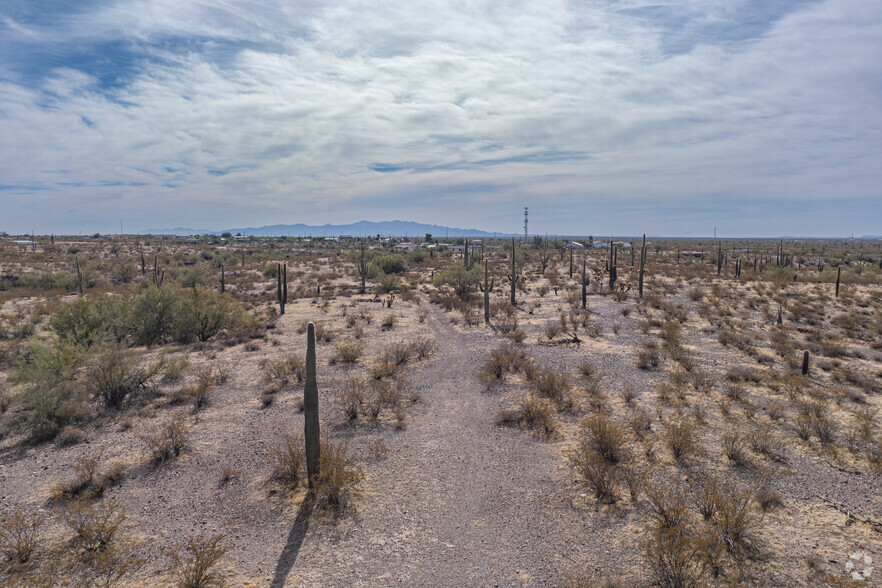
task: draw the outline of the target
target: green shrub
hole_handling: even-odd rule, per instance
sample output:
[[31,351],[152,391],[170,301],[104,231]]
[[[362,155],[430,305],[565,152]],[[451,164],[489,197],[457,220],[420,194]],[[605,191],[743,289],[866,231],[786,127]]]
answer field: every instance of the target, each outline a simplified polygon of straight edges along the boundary
[[132,395],[147,389],[150,380],[162,370],[162,363],[158,362],[146,368],[139,367],[140,361],[140,355],[130,350],[112,346],[102,350],[94,360],[89,371],[90,381],[95,395],[106,408],[120,409],[127,398]]
[[49,327],[63,340],[75,345],[90,346],[101,337],[105,330],[104,316],[97,302],[87,297],[75,299],[70,305],[63,305],[54,313],[49,322]]
[[379,272],[386,275],[403,273],[405,270],[404,258],[400,255],[394,254],[376,256],[369,264]]
[[174,331],[175,339],[183,344],[195,340],[206,341],[224,329],[230,328],[235,325],[239,314],[243,311],[228,295],[209,290],[201,286],[194,286],[193,290],[184,290],[175,318]]
[[168,340],[173,334],[176,314],[180,303],[180,292],[176,286],[167,283],[159,288],[152,284],[148,284],[133,300],[133,321],[135,342],[139,345],[152,345],[162,343]]
[[88,412],[86,404],[87,394],[83,388],[77,384],[76,377],[82,365],[82,351],[74,346],[61,343],[53,345],[35,343],[27,346],[24,355],[20,359],[14,375],[16,381],[25,385],[21,398],[22,404],[22,425],[36,442],[53,439],[62,427],[82,420]]
[[454,263],[443,271],[436,273],[433,279],[433,283],[437,286],[446,285],[451,287],[456,295],[461,299],[466,299],[474,289],[477,283],[483,279],[483,273],[479,267],[474,267],[470,270],[466,270],[463,264],[458,263]]

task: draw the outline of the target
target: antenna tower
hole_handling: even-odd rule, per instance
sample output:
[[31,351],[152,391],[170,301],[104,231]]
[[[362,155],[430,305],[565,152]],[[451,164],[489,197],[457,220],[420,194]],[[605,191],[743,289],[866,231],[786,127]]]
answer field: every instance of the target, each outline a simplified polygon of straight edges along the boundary
[[524,207],[524,243],[527,243],[528,239],[528,207]]

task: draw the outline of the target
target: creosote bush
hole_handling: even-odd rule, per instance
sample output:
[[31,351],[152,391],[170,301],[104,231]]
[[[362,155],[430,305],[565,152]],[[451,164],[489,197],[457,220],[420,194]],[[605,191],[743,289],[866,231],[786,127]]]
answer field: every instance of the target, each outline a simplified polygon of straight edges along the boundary
[[73,543],[88,552],[100,552],[112,542],[123,525],[127,517],[115,499],[107,499],[99,502],[81,501],[73,501],[66,503],[61,517],[74,534]]
[[148,446],[151,456],[151,460],[154,465],[160,465],[180,455],[189,442],[189,437],[186,424],[182,418],[175,417],[156,433],[137,436]]
[[356,465],[345,440],[333,440],[326,434],[322,434],[319,473],[312,480],[313,489],[317,504],[335,508],[343,508],[351,498],[357,494],[358,487],[364,476],[361,468]]
[[265,383],[273,383],[283,387],[298,383],[302,383],[305,376],[305,363],[303,359],[298,356],[293,355],[286,358],[280,359],[272,359],[268,358],[261,360],[260,366],[264,370],[263,379]]
[[0,551],[12,566],[19,566],[29,562],[40,543],[39,532],[47,517],[33,508],[21,508],[4,510],[0,515]]
[[172,548],[163,549],[163,553],[171,560],[171,576],[175,585],[179,588],[207,588],[213,586],[219,587],[224,585],[223,578],[215,569],[223,556],[230,549],[221,545],[223,534],[218,534],[208,537],[200,535]]
[[580,452],[590,452],[609,464],[614,465],[627,459],[626,449],[627,439],[624,429],[615,421],[603,414],[598,414],[584,419],[581,424],[582,436],[580,447]]
[[274,453],[272,477],[288,488],[296,489],[303,480],[305,467],[305,446],[302,434],[285,434],[283,441],[276,446]]
[[148,389],[149,382],[162,370],[162,363],[158,362],[145,368],[139,367],[140,357],[132,351],[114,346],[102,351],[94,361],[89,372],[89,378],[92,383],[95,394],[106,408],[120,409],[127,398]]
[[343,341],[335,344],[335,353],[329,361],[330,365],[343,364],[356,364],[364,352],[364,344],[352,341]]

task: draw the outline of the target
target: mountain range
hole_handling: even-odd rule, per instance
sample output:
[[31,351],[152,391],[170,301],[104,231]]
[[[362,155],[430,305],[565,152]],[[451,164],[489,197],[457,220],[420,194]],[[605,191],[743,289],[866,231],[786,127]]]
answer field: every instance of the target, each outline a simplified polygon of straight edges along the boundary
[[354,223],[338,225],[328,224],[319,226],[302,224],[281,224],[258,227],[231,228],[218,231],[214,230],[199,230],[180,227],[169,229],[150,229],[141,231],[141,234],[168,234],[179,235],[220,234],[228,232],[234,235],[311,237],[338,237],[342,235],[355,237],[366,236],[424,237],[428,233],[436,238],[449,237],[500,237],[513,236],[513,234],[493,233],[471,228],[467,229],[399,220],[374,222],[365,220]]

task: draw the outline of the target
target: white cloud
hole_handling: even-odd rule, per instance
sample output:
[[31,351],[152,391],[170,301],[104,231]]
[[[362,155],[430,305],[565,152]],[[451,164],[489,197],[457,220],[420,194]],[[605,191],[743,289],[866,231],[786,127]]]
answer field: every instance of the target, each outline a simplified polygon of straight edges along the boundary
[[[844,0],[792,5],[790,14],[759,27],[756,2],[618,3],[438,2],[413,5],[398,1],[323,4],[168,2],[126,1],[80,13],[50,30],[59,51],[77,51],[91,39],[116,45],[93,45],[95,51],[131,50],[124,84],[108,87],[91,67],[112,56],[90,53],[31,85],[12,72],[0,78],[0,120],[8,131],[0,139],[2,184],[48,190],[2,190],[14,225],[31,221],[12,195],[26,192],[31,207],[67,202],[85,218],[110,219],[132,215],[146,226],[186,224],[217,227],[285,221],[324,222],[395,216],[504,230],[517,228],[461,216],[478,199],[481,214],[498,217],[527,204],[551,203],[547,230],[571,230],[567,223],[612,198],[627,210],[656,209],[663,200],[686,218],[707,199],[755,198],[779,203],[878,196],[882,150],[882,64],[882,8],[868,1]],[[635,214],[631,223],[643,226],[655,217]],[[682,231],[693,230],[698,221],[686,220]],[[22,24],[43,37],[48,31]]]

